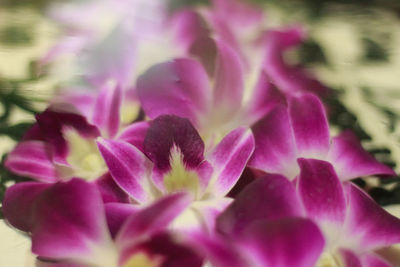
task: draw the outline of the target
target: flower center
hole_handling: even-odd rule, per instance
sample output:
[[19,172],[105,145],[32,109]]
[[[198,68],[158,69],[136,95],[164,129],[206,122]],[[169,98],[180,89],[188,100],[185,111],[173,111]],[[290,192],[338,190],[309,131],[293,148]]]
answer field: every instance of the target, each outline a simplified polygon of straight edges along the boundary
[[59,172],[63,178],[80,177],[88,180],[92,180],[100,176],[105,173],[106,169],[106,165],[99,151],[94,139],[87,139],[82,137],[74,130],[70,130],[64,131],[64,138],[67,140],[69,152],[67,157],[67,161],[70,166],[59,166]]
[[167,192],[170,193],[179,192],[183,191],[192,193],[196,199],[198,197],[198,193],[199,183],[198,175],[195,171],[187,169],[183,161],[182,154],[178,148],[175,147],[171,149],[170,160],[171,169],[164,177],[164,185]]

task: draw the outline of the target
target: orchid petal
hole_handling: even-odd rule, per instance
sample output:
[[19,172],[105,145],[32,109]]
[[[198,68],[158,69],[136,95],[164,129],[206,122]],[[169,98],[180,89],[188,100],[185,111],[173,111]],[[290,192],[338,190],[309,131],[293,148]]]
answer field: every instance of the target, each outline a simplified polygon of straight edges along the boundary
[[301,67],[290,65],[285,62],[283,54],[288,49],[301,43],[305,37],[305,32],[300,26],[293,26],[295,27],[285,29],[281,31],[273,30],[267,32],[265,47],[266,46],[264,65],[264,68],[266,72],[273,80],[280,90],[287,94],[292,94],[308,92],[312,92],[324,97],[330,90],[323,85]]
[[32,214],[35,201],[40,194],[49,187],[52,185],[48,184],[33,182],[25,182],[16,184],[10,187],[6,190],[2,206],[4,215],[7,221],[13,226],[22,231],[26,232],[30,232],[35,222],[32,218]]
[[223,18],[230,23],[237,23],[237,26],[246,26],[255,24],[260,22],[263,18],[264,13],[261,9],[244,1],[220,0],[212,0],[213,6],[215,8],[216,12],[219,16]]
[[243,80],[243,67],[239,55],[230,47],[225,42],[217,41],[217,55],[214,80],[215,78],[215,84],[213,94],[213,105],[216,112],[222,112],[222,115],[229,116],[237,112],[237,107],[241,106],[243,94],[244,81]]
[[329,162],[312,159],[304,159],[302,158],[298,160],[301,170],[298,181],[298,192],[309,217],[319,222],[334,223],[340,225],[344,222],[346,211],[346,204],[343,189],[340,181],[335,172],[334,168]]
[[191,208],[198,212],[200,215],[199,217],[203,224],[205,229],[206,229],[210,232],[214,232],[216,222],[216,218],[222,213],[233,200],[233,199],[225,197],[224,198],[214,199],[206,201],[198,201],[194,202],[191,206]]
[[332,162],[341,180],[348,180],[362,176],[377,175],[395,175],[395,172],[387,166],[377,161],[374,157],[364,150],[356,136],[350,131],[344,131],[338,137],[333,138],[330,150],[327,158]]
[[137,45],[135,34],[131,29],[129,22],[126,23],[122,22],[115,27],[100,43],[96,43],[95,46],[90,46],[88,50],[84,52],[79,61],[80,65],[89,81],[98,86],[102,85],[111,79],[116,81],[124,89],[128,87],[132,81],[133,77],[136,60],[135,60]]
[[146,156],[135,147],[125,142],[102,139],[97,141],[99,149],[107,165],[112,176],[117,184],[128,194],[139,203],[143,203],[147,201],[149,196],[144,185],[147,178],[147,169],[150,163]]
[[192,200],[188,194],[182,193],[175,193],[177,194],[172,194],[160,199],[151,205],[137,212],[128,219],[119,232],[116,238],[117,244],[121,247],[125,247],[136,242],[140,236],[156,233],[165,228],[183,211],[188,207]]
[[71,127],[78,131],[81,136],[88,138],[94,138],[100,135],[100,133],[96,127],[88,123],[85,117],[77,114],[53,111],[48,109],[40,114],[36,115],[36,119],[47,142],[51,145],[52,151],[53,160],[57,163],[62,164],[67,164],[66,159],[68,152],[68,147],[67,143],[62,134],[63,127]]
[[108,171],[107,173],[93,181],[95,183],[99,190],[101,194],[104,203],[113,202],[122,202],[124,203],[129,202],[129,197],[120,187],[114,180],[112,176]]
[[102,88],[102,89],[97,99],[94,107],[93,120],[94,124],[99,128],[105,131],[107,137],[112,138],[116,135],[119,129],[120,123],[120,109],[122,98],[122,91],[120,86],[111,87],[107,85]]
[[211,182],[210,188],[211,192],[209,193],[224,197],[232,188],[240,177],[246,165],[246,164],[254,150],[254,138],[250,129],[242,128],[237,128],[224,137],[224,138],[216,147],[208,158],[208,160],[214,168],[214,172],[213,176],[215,180]]
[[400,242],[400,220],[387,212],[370,198],[367,194],[353,184],[349,184],[349,204],[346,228],[347,232],[346,233],[359,243],[364,249],[374,249],[395,244]]
[[196,39],[209,36],[210,32],[204,20],[200,15],[200,14],[192,10],[186,9],[180,11],[174,15],[173,20],[173,24],[175,29],[176,39],[185,51],[187,52]]
[[252,128],[255,139],[255,150],[249,162],[249,166],[271,173],[280,173],[285,175],[290,178],[294,178],[298,172],[298,168],[295,160],[296,153],[294,137],[292,131],[286,106],[278,106],[265,117],[255,124]]
[[339,252],[340,257],[341,261],[345,267],[362,267],[365,266],[361,264],[360,259],[354,252],[348,249],[340,249]]
[[262,178],[258,178],[237,195],[234,202],[221,214],[217,221],[217,227],[220,232],[230,234],[238,235],[250,224],[258,220],[274,220],[291,216],[301,216],[303,212],[299,201],[296,196],[296,192],[294,186],[284,177],[280,175],[268,175]]
[[247,229],[243,238],[243,247],[247,254],[254,257],[255,266],[272,267],[278,266],[283,267],[305,267],[314,266],[318,259],[324,247],[324,239],[319,229],[311,220],[300,218],[287,218],[274,221],[260,221],[254,224]]
[[111,240],[108,232],[104,210],[100,195],[95,186],[80,179],[73,179],[66,183],[59,183],[55,184],[42,193],[35,204],[34,219],[34,226],[32,232],[32,252],[46,258],[52,258],[73,259],[78,258],[90,262],[92,257],[91,253],[94,253],[94,246],[100,246],[108,244]]
[[121,131],[121,133],[117,139],[125,141],[133,145],[139,149],[140,151],[144,152],[144,141],[147,131],[150,126],[150,123],[146,121],[140,121],[142,122],[133,123],[125,128],[125,129]]
[[41,141],[23,141],[16,146],[12,152],[8,155],[4,166],[12,172],[22,176],[26,176],[43,182],[56,182],[58,179],[57,171],[55,166],[50,157],[47,147],[45,143]]
[[126,222],[129,217],[139,210],[139,206],[138,205],[134,205],[130,203],[118,203],[114,202],[116,203],[106,203],[105,205],[105,209],[108,227],[112,236],[114,238],[119,231],[122,225]]
[[270,80],[265,73],[266,72],[261,72],[255,88],[249,103],[248,104],[249,108],[247,112],[250,119],[250,124],[257,121],[263,117],[275,107],[280,104],[285,104],[285,99],[284,97]]
[[316,96],[309,94],[297,97],[294,97],[289,100],[289,112],[296,142],[297,148],[301,156],[306,157],[324,158],[328,153],[330,142],[330,135],[328,122],[324,108],[320,100]]
[[144,149],[146,154],[160,171],[166,171],[170,169],[170,153],[174,145],[179,149],[183,156],[183,161],[187,167],[196,168],[204,159],[204,144],[200,136],[188,119],[182,118],[172,115],[163,115],[152,121],[151,125],[147,132],[144,143]]
[[189,118],[194,124],[198,123],[198,118],[200,114],[205,113],[208,109],[208,104],[211,98],[211,90],[208,83],[208,77],[203,67],[197,61],[189,59],[177,59],[171,62],[159,64],[151,68],[145,73],[139,77],[137,83],[138,97],[146,114],[152,119],[164,114],[171,114]]

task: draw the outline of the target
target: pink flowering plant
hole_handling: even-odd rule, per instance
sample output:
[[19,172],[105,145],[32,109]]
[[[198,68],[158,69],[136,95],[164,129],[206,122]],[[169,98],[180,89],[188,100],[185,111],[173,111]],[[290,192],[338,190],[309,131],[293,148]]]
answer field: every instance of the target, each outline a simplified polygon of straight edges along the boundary
[[[32,242],[32,252],[37,258],[37,266],[68,267],[142,267],[193,266],[326,267],[381,267],[400,266],[380,252],[400,242],[400,220],[383,209],[353,180],[362,177],[376,176],[382,179],[396,175],[394,171],[365,150],[357,136],[350,129],[333,136],[328,119],[331,111],[323,102],[333,95],[333,90],[324,85],[309,70],[285,61],[285,51],[302,43],[307,38],[305,29],[299,25],[273,29],[264,27],[266,18],[261,8],[244,1],[212,0],[210,6],[187,7],[170,12],[167,7],[156,1],[129,0],[125,1],[103,0],[52,6],[51,16],[65,27],[68,35],[60,40],[42,59],[41,63],[56,72],[55,62],[61,62],[66,55],[74,56],[75,70],[85,70],[74,78],[84,82],[78,87],[67,85],[50,101],[47,109],[36,115],[36,121],[5,159],[4,165],[10,173],[26,178],[6,189],[2,207],[5,219],[12,227],[27,234]],[[160,37],[169,42],[174,51],[139,74],[136,67],[142,59],[143,47],[152,42],[156,44]],[[110,13],[111,23],[103,30],[98,23]],[[142,9],[151,12],[156,18],[140,16]]]

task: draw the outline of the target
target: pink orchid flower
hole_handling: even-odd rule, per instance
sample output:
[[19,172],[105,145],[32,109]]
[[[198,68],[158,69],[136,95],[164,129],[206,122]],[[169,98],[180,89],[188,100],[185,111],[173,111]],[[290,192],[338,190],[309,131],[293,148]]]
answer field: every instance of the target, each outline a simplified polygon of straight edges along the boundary
[[182,226],[189,229],[212,229],[215,217],[224,209],[231,199],[225,197],[239,178],[254,148],[254,141],[251,131],[245,128],[239,128],[232,131],[221,140],[211,151],[205,152],[205,145],[197,132],[188,119],[181,118],[173,115],[163,115],[150,122],[144,141],[143,152],[136,147],[124,141],[102,139],[98,141],[99,148],[111,174],[115,181],[130,197],[132,204],[121,204],[120,207],[133,204],[137,206],[146,205],[162,196],[168,195],[177,192],[188,192],[192,198],[192,204],[177,221],[176,225]]
[[83,267],[180,266],[202,266],[203,259],[189,246],[176,237],[177,233],[168,232],[167,227],[190,203],[190,197],[183,193],[172,194],[160,199],[149,206],[130,215],[124,222],[117,234],[112,238],[107,224],[105,208],[99,192],[95,186],[80,179],[73,179],[67,182],[61,182],[53,184],[46,184],[34,182],[27,182],[16,184],[7,190],[4,203],[4,212],[7,220],[15,227],[30,234],[32,239],[32,252],[39,256],[38,265],[60,267],[66,266]]
[[345,131],[337,136],[331,138],[327,119],[324,108],[320,100],[316,96],[309,94],[305,94],[297,97],[291,97],[288,101],[288,106],[281,105],[277,107],[254,125],[252,129],[254,133],[256,144],[254,153],[249,162],[249,166],[263,171],[269,173],[276,173],[284,175],[290,179],[294,179],[299,174],[299,167],[297,163],[297,159],[302,157],[319,159],[329,161],[334,167],[340,179],[344,181],[356,178],[361,176],[376,175],[395,175],[394,171],[385,165],[380,163],[363,149],[356,136],[349,131]]
[[[346,182],[343,185],[329,162],[313,159],[298,159],[301,171],[295,182],[291,182],[285,177],[275,174],[270,174],[257,180],[244,189],[227,209],[218,219],[217,228],[223,235],[238,242],[241,251],[245,250],[251,261],[255,262],[255,266],[364,266],[368,267],[377,266],[393,266],[375,253],[378,249],[400,243],[400,220],[388,213],[378,205],[364,192],[352,183]],[[317,232],[311,230],[310,220],[316,224],[323,235],[324,242],[319,242]],[[290,229],[283,231],[286,225]]]

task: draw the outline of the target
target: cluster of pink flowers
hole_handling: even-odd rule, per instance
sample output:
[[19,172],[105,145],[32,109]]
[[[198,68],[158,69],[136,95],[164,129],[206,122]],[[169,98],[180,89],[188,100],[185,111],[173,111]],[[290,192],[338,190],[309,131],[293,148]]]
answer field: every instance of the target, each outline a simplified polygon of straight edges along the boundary
[[[6,167],[14,173],[34,180],[13,185],[6,192],[2,208],[7,221],[16,228],[30,235],[32,242],[32,251],[42,266],[63,267],[130,267],[181,266],[262,267],[358,266],[375,267],[394,266],[377,251],[400,242],[400,220],[385,211],[361,189],[350,181],[354,178],[373,175],[394,175],[393,171],[365,151],[356,136],[347,130],[331,138],[326,109],[320,99],[330,94],[330,90],[319,82],[310,72],[285,60],[284,51],[301,43],[306,35],[300,25],[277,29],[266,29],[263,24],[265,17],[260,8],[238,0],[212,0],[211,6],[181,9],[169,14],[159,1],[123,0],[95,0],[51,10],[52,14],[67,29],[68,35],[43,58],[44,65],[71,55],[87,89],[66,88],[55,97],[47,109],[36,117],[36,122],[6,159]],[[161,36],[175,48],[170,60],[157,63],[138,75],[134,68],[139,64],[141,48],[151,42],[158,42]],[[106,33],[99,29],[101,20],[109,16],[115,20]],[[150,10],[157,18],[146,17],[141,10]]]

